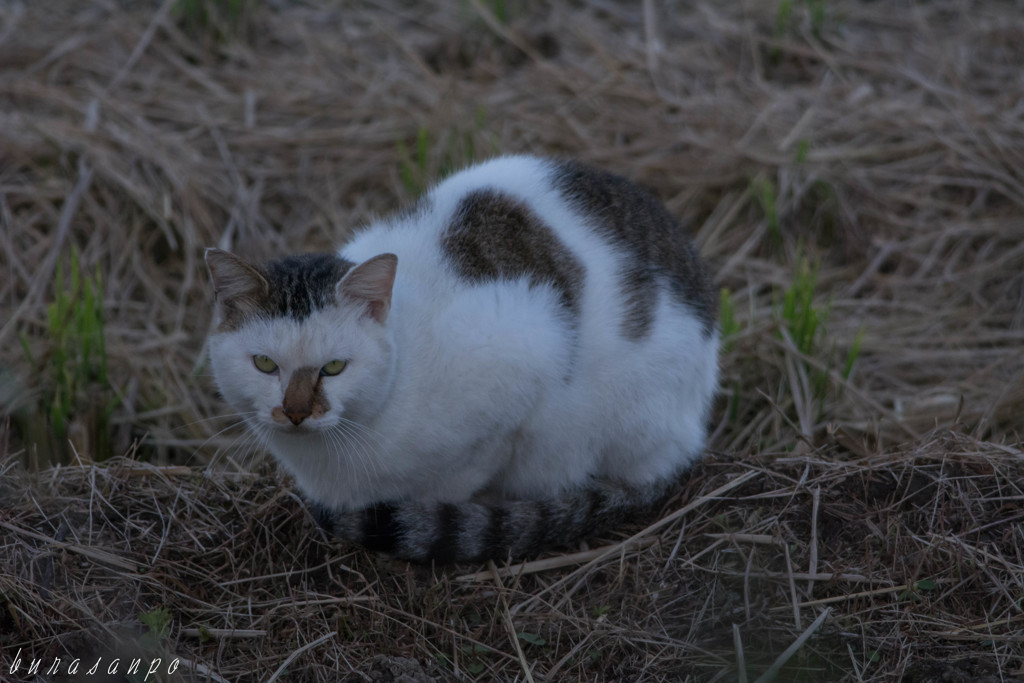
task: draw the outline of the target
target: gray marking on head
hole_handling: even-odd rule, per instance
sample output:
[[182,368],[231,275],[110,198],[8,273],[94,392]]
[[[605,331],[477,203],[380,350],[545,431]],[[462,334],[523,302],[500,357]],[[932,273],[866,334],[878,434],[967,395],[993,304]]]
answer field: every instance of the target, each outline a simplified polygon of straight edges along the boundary
[[266,283],[266,287],[261,289],[259,297],[250,301],[245,308],[234,307],[229,297],[220,301],[223,313],[221,330],[237,329],[252,317],[274,318],[289,317],[299,321],[307,318],[314,312],[334,304],[337,300],[336,285],[355,264],[341,258],[333,253],[310,253],[283,257],[252,268]]
[[580,297],[585,271],[583,266],[548,226],[522,202],[491,190],[477,190],[464,197],[456,209],[452,223],[442,237],[442,249],[459,276],[472,281],[484,281],[528,277],[532,286],[548,285],[556,289],[571,324],[575,329],[580,313]]
[[625,338],[636,340],[645,337],[653,324],[658,294],[657,279],[665,278],[674,297],[694,311],[708,335],[714,327],[716,314],[716,302],[710,277],[691,240],[659,201],[647,191],[621,177],[571,161],[557,163],[554,184],[575,209],[585,216],[596,219],[600,234],[628,252],[629,256],[620,274],[620,284],[627,311],[622,327]]

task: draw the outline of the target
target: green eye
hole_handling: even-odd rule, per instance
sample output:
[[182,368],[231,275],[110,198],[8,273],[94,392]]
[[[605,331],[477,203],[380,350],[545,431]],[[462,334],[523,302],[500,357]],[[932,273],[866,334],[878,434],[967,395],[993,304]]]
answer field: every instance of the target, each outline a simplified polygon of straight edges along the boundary
[[269,374],[276,372],[278,370],[278,366],[272,359],[265,355],[254,355],[253,360],[255,367],[262,372]]
[[324,376],[334,376],[340,374],[345,369],[347,362],[343,360],[333,360],[324,365],[320,370],[320,374]]

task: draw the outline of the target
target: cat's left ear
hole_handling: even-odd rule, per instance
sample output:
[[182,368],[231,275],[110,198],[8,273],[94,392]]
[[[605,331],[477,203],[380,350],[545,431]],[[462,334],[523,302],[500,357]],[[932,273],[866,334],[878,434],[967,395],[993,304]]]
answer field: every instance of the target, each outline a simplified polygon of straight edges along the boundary
[[218,310],[223,321],[232,325],[258,309],[269,293],[269,284],[261,273],[253,266],[231,253],[217,248],[207,248],[204,256],[216,294]]
[[336,289],[339,299],[343,297],[365,303],[367,307],[367,314],[381,324],[385,323],[391,304],[391,298],[398,260],[397,255],[385,253],[374,257],[353,268],[338,282]]

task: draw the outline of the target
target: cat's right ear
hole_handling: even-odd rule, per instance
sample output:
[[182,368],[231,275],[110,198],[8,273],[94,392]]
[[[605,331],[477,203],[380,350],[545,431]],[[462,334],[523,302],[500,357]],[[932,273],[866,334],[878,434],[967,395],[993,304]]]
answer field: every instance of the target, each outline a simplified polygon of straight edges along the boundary
[[358,302],[365,303],[367,314],[379,323],[384,324],[390,309],[392,292],[398,261],[397,255],[385,253],[376,256],[354,267],[337,283],[336,290],[339,298],[347,298]]
[[229,252],[216,248],[207,248],[204,257],[215,290],[218,310],[222,322],[230,325],[238,321],[260,306],[260,302],[269,296],[269,284],[256,268]]

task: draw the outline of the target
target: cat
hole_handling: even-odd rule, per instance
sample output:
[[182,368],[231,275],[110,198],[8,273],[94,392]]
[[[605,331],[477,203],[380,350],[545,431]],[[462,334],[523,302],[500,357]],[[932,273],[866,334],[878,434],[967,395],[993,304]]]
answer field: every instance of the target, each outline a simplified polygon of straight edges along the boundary
[[406,212],[363,228],[337,253],[297,254],[255,266],[228,252],[210,247],[205,256],[215,292],[217,324],[208,346],[218,389],[305,493],[320,524],[341,538],[408,560],[446,562],[529,557],[546,548],[567,546],[660,502],[675,477],[701,456],[718,373],[717,303],[707,269],[686,234],[652,195],[621,177],[572,161],[510,155],[485,162],[449,176]]

